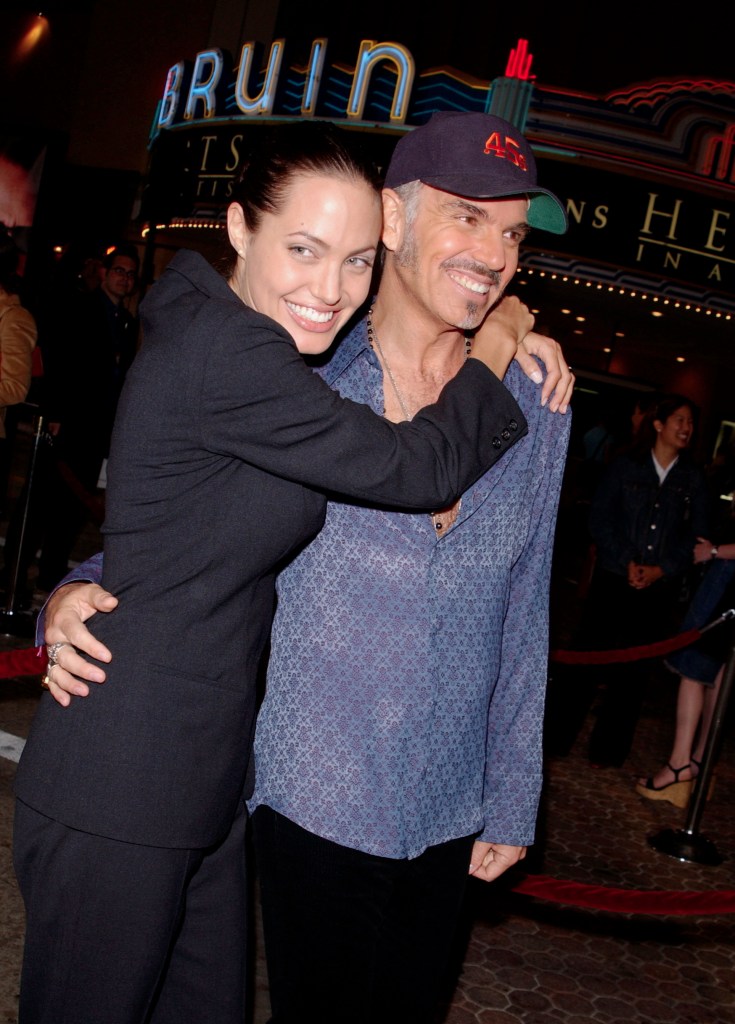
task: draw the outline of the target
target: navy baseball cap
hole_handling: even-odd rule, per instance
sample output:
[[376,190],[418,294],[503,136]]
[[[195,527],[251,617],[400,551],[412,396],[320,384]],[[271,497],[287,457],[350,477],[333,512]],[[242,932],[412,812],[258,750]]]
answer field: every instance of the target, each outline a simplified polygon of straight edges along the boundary
[[487,199],[527,195],[530,201],[527,220],[531,226],[559,234],[566,232],[568,218],[560,201],[551,191],[538,186],[536,164],[530,144],[517,127],[501,118],[478,112],[445,111],[434,114],[426,124],[412,130],[402,137],[396,145],[385,178],[385,188],[392,188],[417,180],[435,188],[468,198]]

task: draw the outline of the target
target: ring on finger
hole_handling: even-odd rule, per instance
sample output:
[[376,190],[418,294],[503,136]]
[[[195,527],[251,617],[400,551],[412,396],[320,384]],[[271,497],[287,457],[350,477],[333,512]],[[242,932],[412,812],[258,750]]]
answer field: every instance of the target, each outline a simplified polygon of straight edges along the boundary
[[50,690],[50,685],[49,685],[52,681],[50,673],[54,665],[50,665],[45,673],[42,677],[41,682],[41,687],[46,690]]
[[66,642],[57,642],[47,646],[47,658],[49,666],[53,666],[57,663],[60,650],[64,647],[70,645]]

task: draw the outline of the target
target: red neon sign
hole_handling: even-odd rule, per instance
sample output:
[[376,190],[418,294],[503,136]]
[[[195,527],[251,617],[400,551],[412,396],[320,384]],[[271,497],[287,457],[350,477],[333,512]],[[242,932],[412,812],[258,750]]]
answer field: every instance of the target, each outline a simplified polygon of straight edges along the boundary
[[505,76],[523,80],[527,80],[535,78],[530,72],[533,56],[528,51],[528,40],[520,38],[516,48],[511,50],[506,67]]

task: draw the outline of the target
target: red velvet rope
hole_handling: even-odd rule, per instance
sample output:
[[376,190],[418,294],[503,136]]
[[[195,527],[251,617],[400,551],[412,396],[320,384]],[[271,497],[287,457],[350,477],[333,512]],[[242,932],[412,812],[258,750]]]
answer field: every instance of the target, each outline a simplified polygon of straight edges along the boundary
[[549,656],[550,660],[558,663],[569,664],[601,664],[637,661],[648,658],[662,657],[672,652],[687,646],[699,639],[703,633],[698,629],[690,629],[671,638],[650,644],[623,649],[581,651],[583,650],[552,650]]
[[[642,891],[620,889],[558,880],[542,875],[529,875],[518,882],[512,889],[518,893],[567,905],[623,913],[684,916],[717,915],[735,913],[735,891],[727,890],[708,892]],[[45,671],[47,660],[45,646],[0,652],[0,679],[28,675],[40,675]],[[665,653],[691,642],[699,636],[699,631],[693,630],[674,638],[677,644],[667,641],[644,648],[633,648],[632,651],[647,651],[655,649],[655,653],[637,656],[658,656],[664,646]],[[627,655],[629,651],[595,652],[560,652],[556,655],[594,655],[599,663],[604,655]],[[610,660],[635,660],[630,657],[616,658]]]
[[693,916],[735,914],[735,890],[724,890],[705,892],[656,891],[629,890],[564,881],[541,875],[528,875],[515,886],[513,891],[535,897],[573,906],[591,908],[619,913],[634,913],[654,915]]
[[45,672],[47,661],[45,646],[36,647],[0,652],[0,678],[12,678],[20,676],[41,674]]

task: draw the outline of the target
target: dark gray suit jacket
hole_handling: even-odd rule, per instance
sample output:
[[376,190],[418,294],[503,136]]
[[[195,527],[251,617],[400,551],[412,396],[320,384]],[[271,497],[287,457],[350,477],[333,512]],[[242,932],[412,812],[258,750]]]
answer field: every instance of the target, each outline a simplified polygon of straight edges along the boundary
[[245,306],[225,282],[197,253],[180,252],[142,303],[143,345],[129,373],[118,412],[109,467],[103,584],[120,598],[116,612],[95,619],[95,634],[114,652],[106,683],[64,709],[44,694],[17,772],[16,793],[23,802],[70,827],[120,840],[167,847],[207,847],[227,831],[242,791],[250,753],[258,665],[273,611],[275,572],[323,525],[327,492],[389,506],[427,509],[446,506],[526,431],[525,419],[510,394],[480,362],[471,359],[434,405],[407,424],[391,424],[364,406],[342,399],[306,366],[284,329]]

